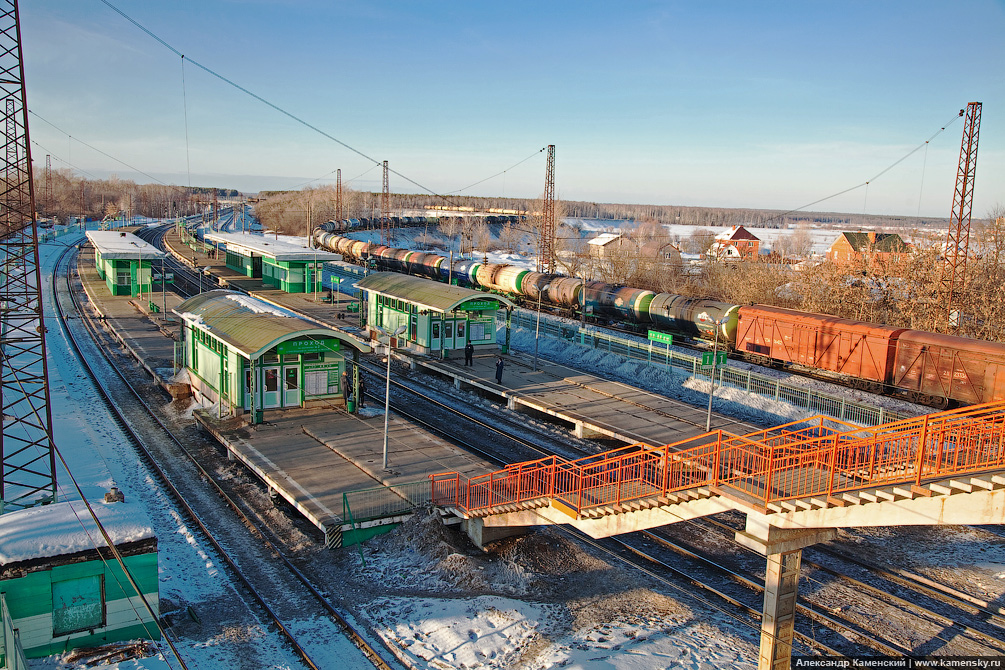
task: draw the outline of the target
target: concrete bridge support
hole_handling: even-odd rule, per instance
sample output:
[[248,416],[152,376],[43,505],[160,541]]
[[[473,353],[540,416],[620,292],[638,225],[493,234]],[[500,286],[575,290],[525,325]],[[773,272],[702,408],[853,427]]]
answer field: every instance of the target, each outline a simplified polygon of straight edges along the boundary
[[758,670],[789,670],[791,663],[791,652],[797,601],[802,549],[817,543],[828,541],[836,537],[836,529],[799,528],[785,529],[771,525],[772,517],[751,510],[747,515],[746,529],[736,532],[735,538],[738,543],[765,555],[767,561]]
[[788,670],[790,664],[801,559],[801,550],[771,554],[767,556],[761,636],[758,666],[759,670]]

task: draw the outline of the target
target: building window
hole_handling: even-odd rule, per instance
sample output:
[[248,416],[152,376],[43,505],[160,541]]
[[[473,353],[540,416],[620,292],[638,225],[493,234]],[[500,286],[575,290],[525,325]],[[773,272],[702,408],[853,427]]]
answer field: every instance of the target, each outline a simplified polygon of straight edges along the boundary
[[104,626],[104,599],[102,575],[95,575],[87,577],[56,582],[52,583],[52,611],[53,637],[85,630],[92,630]]

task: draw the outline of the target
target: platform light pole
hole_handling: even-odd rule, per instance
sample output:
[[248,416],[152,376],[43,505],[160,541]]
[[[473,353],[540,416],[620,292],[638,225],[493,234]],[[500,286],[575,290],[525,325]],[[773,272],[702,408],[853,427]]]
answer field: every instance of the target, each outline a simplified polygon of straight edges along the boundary
[[389,413],[390,372],[391,364],[391,353],[392,349],[391,342],[391,337],[397,337],[404,333],[408,325],[401,325],[392,334],[382,330],[388,336],[387,353],[386,387],[385,394],[385,413],[383,443],[383,452],[382,469],[387,471],[388,463],[388,435]]
[[538,371],[538,357],[539,337],[542,303],[543,294],[550,288],[550,283],[541,288],[539,292],[538,308],[535,332],[535,338],[534,361],[533,370]]
[[719,320],[714,320],[715,330],[715,334],[713,348],[711,377],[710,382],[710,388],[706,422],[706,432],[710,432],[711,416],[712,404],[715,386],[715,379],[717,352],[717,346],[719,331],[723,321]]

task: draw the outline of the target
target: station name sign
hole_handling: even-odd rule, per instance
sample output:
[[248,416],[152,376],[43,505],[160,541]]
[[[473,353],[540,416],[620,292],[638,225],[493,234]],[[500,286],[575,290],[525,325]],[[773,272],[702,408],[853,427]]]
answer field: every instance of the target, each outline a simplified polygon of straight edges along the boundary
[[325,338],[321,339],[302,339],[286,341],[277,345],[277,350],[280,355],[323,352],[340,350],[340,341],[335,338]]
[[469,311],[498,309],[499,303],[491,300],[473,300],[463,303],[463,309]]
[[657,331],[649,330],[648,333],[648,339],[656,342],[660,342],[671,346],[673,342],[673,338],[671,334],[661,332]]

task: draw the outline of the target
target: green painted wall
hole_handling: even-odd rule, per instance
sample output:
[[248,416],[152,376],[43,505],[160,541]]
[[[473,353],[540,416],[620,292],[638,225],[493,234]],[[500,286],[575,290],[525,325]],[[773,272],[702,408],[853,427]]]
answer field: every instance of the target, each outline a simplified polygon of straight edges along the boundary
[[[105,610],[114,603],[136,595],[116,560],[104,562],[96,560],[58,566],[48,570],[32,572],[22,577],[0,581],[0,589],[4,592],[15,628],[19,628],[24,644],[44,636],[48,643],[24,648],[27,658],[38,658],[62,652],[71,648],[92,646],[136,638],[159,639],[157,627],[151,623],[145,628],[140,622],[124,627],[111,630],[104,628],[94,630],[93,634],[72,634],[53,641],[51,624],[53,583],[78,578],[99,575],[103,577]],[[123,561],[142,592],[156,600],[158,593],[158,553],[151,552],[143,554],[125,557]],[[33,630],[29,628],[32,622],[18,621],[47,614],[48,630]],[[150,616],[142,611],[144,621]]]

